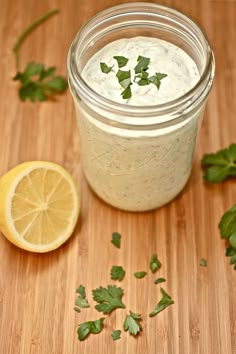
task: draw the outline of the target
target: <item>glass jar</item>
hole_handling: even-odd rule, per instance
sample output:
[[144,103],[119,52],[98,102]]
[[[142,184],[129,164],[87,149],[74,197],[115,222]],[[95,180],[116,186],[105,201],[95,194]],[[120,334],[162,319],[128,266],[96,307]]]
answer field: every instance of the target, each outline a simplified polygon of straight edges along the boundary
[[[190,19],[184,15],[170,8],[150,3],[129,3],[110,8],[93,17],[84,25],[75,38],[69,50],[68,57],[68,68],[69,84],[74,100],[80,134],[81,154],[83,170],[89,184],[97,195],[112,206],[129,211],[145,211],[157,208],[169,202],[179,194],[187,182],[190,175],[198,130],[206,101],[212,85],[215,67],[213,54],[206,37],[199,27]],[[156,37],[170,42],[183,49],[195,62],[199,71],[200,79],[194,87],[181,97],[163,104],[148,106],[133,106],[114,102],[98,94],[83,80],[81,73],[85,65],[91,56],[107,44],[117,39],[134,37],[137,36]]]

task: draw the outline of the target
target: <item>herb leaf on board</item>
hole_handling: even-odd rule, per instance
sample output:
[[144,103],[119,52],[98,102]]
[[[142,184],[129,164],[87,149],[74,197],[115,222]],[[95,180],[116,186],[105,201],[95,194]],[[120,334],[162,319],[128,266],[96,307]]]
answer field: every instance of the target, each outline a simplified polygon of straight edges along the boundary
[[103,323],[105,319],[106,318],[101,318],[95,321],[90,321],[79,324],[78,331],[77,329],[78,339],[81,341],[85,339],[90,333],[95,334],[97,334],[101,332],[103,328]]
[[153,254],[152,258],[151,256],[150,264],[150,268],[152,272],[153,273],[154,273],[159,269],[161,268],[161,262],[158,260],[157,255],[158,254]]
[[111,279],[113,280],[117,280],[121,281],[124,278],[125,274],[125,270],[120,266],[112,266],[111,271]]
[[142,328],[140,324],[141,316],[140,314],[132,313],[134,312],[130,311],[130,314],[126,316],[123,326],[123,327],[125,331],[129,331],[130,334],[135,336],[140,332]]
[[162,298],[158,303],[154,309],[149,315],[151,317],[155,316],[156,315],[160,312],[164,310],[164,309],[172,304],[174,304],[174,302],[171,297],[167,294],[163,288],[161,288]]
[[100,287],[92,291],[93,295],[93,299],[99,304],[94,307],[100,312],[104,312],[102,313],[107,314],[109,313],[115,309],[120,308],[125,308],[125,306],[122,301],[121,299],[123,295],[123,289],[119,288],[114,285],[108,285],[107,289],[100,286]]

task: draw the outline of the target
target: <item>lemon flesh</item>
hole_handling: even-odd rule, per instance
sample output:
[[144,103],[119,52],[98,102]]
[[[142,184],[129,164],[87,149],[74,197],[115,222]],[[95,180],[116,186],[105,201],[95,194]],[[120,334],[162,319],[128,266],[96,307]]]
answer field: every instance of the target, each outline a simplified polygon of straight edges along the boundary
[[47,252],[57,248],[69,238],[73,232],[78,219],[79,211],[79,197],[77,189],[71,175],[63,168],[55,163],[40,161],[31,161],[19,165],[6,173],[0,180],[0,229],[5,236],[14,244],[24,249],[35,252]]

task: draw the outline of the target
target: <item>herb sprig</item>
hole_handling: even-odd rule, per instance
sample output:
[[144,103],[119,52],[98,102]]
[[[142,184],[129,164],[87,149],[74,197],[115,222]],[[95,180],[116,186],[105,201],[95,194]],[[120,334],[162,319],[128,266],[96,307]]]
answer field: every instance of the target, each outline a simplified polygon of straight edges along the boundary
[[56,68],[54,67],[45,68],[43,64],[33,62],[29,62],[26,66],[23,72],[20,71],[20,50],[23,43],[27,36],[37,27],[52,16],[58,13],[60,11],[57,9],[48,12],[36,20],[25,29],[21,34],[15,43],[13,50],[15,56],[16,68],[17,72],[13,79],[21,83],[19,90],[19,96],[22,101],[28,99],[32,101],[45,101],[51,99],[56,95],[62,93],[68,88],[67,81],[64,77],[55,75]]

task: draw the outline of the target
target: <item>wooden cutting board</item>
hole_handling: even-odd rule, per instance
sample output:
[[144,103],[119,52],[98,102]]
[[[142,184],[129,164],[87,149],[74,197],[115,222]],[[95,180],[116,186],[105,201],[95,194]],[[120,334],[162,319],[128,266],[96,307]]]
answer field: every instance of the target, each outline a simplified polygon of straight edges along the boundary
[[[33,60],[56,66],[59,73],[66,74],[66,58],[69,45],[82,24],[90,17],[102,9],[126,1],[62,0],[51,2],[45,0],[37,1],[10,0],[1,2],[0,20],[1,70],[0,101],[0,175],[21,161],[42,159],[60,163],[72,173],[81,191],[81,213],[78,225],[71,239],[59,249],[48,254],[40,255],[22,251],[11,244],[0,234],[0,354],[70,354],[74,353],[87,354],[144,354],[227,354],[236,353],[236,274],[225,255],[225,244],[220,238],[218,226],[221,215],[236,202],[236,182],[232,180],[214,186],[203,182],[200,160],[204,153],[216,151],[236,141],[236,67],[235,54],[236,32],[236,0],[230,0],[167,0],[158,2],[175,8],[192,17],[207,33],[215,54],[217,67],[215,82],[206,110],[197,145],[193,170],[188,185],[180,196],[163,208],[149,213],[128,213],[116,210],[103,203],[89,190],[81,171],[79,141],[72,99],[69,91],[55,102],[43,103],[20,102],[17,91],[18,85],[12,79],[15,73],[15,65],[12,48],[17,37],[26,26],[42,14],[55,7],[60,8],[60,14],[55,16],[32,33],[21,49],[21,67]],[[91,293],[92,289],[112,283],[109,273],[112,265],[122,265],[127,273],[121,285],[125,292],[123,299],[127,309],[114,311],[105,321],[105,328],[101,334],[91,336],[83,342],[78,341],[76,331],[79,323],[99,318],[100,314],[95,311]],[[136,339],[123,331],[120,341],[112,342],[111,333],[114,329],[121,329],[125,315],[130,310],[142,314],[142,334]],[[171,295],[176,303],[151,320],[147,315],[160,299],[160,286],[152,283],[158,276],[166,278],[163,288]],[[75,290],[81,283],[85,286],[91,307],[78,314],[73,309],[76,296]],[[150,258],[156,252],[163,265],[155,276],[150,273],[142,280],[134,279],[133,272],[147,270]],[[111,243],[111,233],[118,230],[122,236],[122,246],[119,251]],[[207,258],[207,267],[200,267],[201,258]]]

